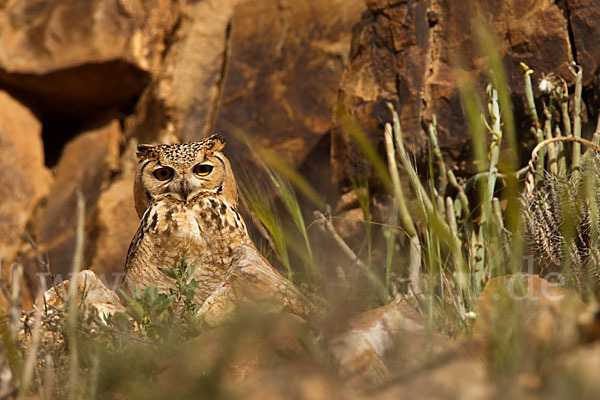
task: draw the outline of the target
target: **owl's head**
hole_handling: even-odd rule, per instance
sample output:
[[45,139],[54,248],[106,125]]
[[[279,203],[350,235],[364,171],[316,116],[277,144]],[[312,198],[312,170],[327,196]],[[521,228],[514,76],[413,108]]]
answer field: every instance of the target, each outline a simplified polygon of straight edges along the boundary
[[139,145],[137,155],[139,159],[134,185],[134,194],[136,210],[140,218],[149,206],[153,203],[164,199],[185,202],[191,201],[199,197],[212,197],[221,199],[236,208],[238,199],[237,188],[232,170],[229,162],[221,151],[225,145],[225,139],[218,135],[214,135],[202,141],[181,144],[163,145]]

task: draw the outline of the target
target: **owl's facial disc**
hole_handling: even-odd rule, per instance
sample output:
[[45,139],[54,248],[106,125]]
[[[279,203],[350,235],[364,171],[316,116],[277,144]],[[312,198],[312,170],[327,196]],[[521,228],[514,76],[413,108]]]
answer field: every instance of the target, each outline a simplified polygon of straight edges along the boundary
[[176,200],[186,202],[202,194],[215,194],[219,193],[223,178],[222,172],[217,170],[213,162],[206,159],[192,166],[180,167],[174,166],[173,168],[161,165],[157,165],[152,171],[155,187],[160,188],[159,190],[163,196],[174,198]]

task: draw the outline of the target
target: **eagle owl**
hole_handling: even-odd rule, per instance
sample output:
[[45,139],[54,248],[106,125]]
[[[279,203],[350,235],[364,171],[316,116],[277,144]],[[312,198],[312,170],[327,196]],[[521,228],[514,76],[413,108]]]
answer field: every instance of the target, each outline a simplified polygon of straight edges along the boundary
[[235,179],[229,162],[222,152],[226,141],[220,136],[214,135],[200,142],[156,146],[138,145],[138,163],[134,184],[134,196],[136,210],[141,219],[141,223],[130,245],[127,257],[123,288],[130,293],[136,286],[143,287],[152,283],[160,292],[167,293],[174,283],[159,271],[158,267],[175,268],[184,258],[189,264],[196,263],[193,278],[199,282],[195,296],[196,303],[202,304],[223,280],[236,251],[245,246],[253,247],[242,218],[237,211],[238,193]]

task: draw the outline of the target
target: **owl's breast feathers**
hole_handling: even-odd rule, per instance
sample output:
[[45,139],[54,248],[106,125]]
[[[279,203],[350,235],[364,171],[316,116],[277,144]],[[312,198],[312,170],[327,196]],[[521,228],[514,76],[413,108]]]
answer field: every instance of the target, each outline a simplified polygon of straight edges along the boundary
[[157,269],[159,267],[175,268],[184,258],[189,265],[195,263],[194,279],[200,281],[195,300],[203,302],[221,282],[232,260],[234,251],[241,246],[251,244],[243,220],[234,208],[219,200],[203,198],[193,203],[176,202],[163,200],[152,204],[144,214],[139,228],[130,246],[126,263],[126,275],[123,284],[126,291],[131,291],[137,286],[142,287],[152,283],[162,292],[167,292],[173,283]]

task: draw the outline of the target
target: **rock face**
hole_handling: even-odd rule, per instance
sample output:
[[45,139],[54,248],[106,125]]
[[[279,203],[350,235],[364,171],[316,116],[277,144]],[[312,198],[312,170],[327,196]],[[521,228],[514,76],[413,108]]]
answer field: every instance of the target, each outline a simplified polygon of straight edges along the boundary
[[[410,147],[418,156],[427,146],[421,126],[437,115],[440,145],[449,163],[464,170],[466,166],[460,164],[470,156],[470,134],[461,103],[456,70],[465,70],[476,77],[474,84],[481,93],[489,80],[483,52],[479,43],[476,12],[471,3],[440,0],[426,1],[368,1],[368,9],[354,31],[350,65],[344,73],[340,87],[340,103],[375,142],[381,143],[383,139],[381,122],[390,121],[390,115],[384,103],[392,102],[399,111],[404,134]],[[518,63],[524,62],[534,69],[538,77],[551,72],[566,79],[571,85],[575,77],[568,67],[574,61],[580,62],[585,69],[587,85],[598,70],[597,56],[591,57],[596,44],[591,42],[600,10],[600,5],[591,1],[567,1],[563,11],[555,1],[511,1],[504,2],[478,2],[477,7],[497,40],[497,46],[505,68],[515,107],[517,127],[527,122],[524,112],[522,78]],[[350,144],[349,136],[342,126],[334,131],[332,143],[332,160],[338,181],[354,171],[362,158]],[[520,140],[529,140],[529,129],[520,129]],[[578,60],[573,59],[573,54],[581,55]],[[570,28],[574,42],[569,39]]]
[[0,27],[0,65],[5,72],[23,74],[36,74],[40,75],[81,65],[119,60],[129,63],[142,70],[150,71],[159,65],[164,47],[164,40],[176,19],[176,2],[171,0],[154,0],[134,1],[130,0],[88,1],[82,3],[75,0],[56,0],[46,1],[29,0],[25,1],[9,1],[2,11]]
[[106,282],[108,287],[115,290],[122,279],[126,257],[129,245],[137,229],[140,222],[134,207],[133,194],[133,175],[124,175],[118,180],[111,184],[101,195],[98,200],[95,233],[95,249],[92,261],[90,263],[90,268]]
[[42,198],[47,195],[51,182],[51,175],[44,165],[43,144],[41,138],[41,125],[32,113],[5,92],[0,92],[0,183],[0,249],[0,261],[4,265],[9,265],[13,261],[21,243],[23,233],[35,207]]
[[[64,148],[60,161],[55,170],[55,179],[48,196],[47,202],[40,214],[39,220],[34,230],[38,248],[42,253],[47,252],[52,273],[60,274],[64,279],[71,269],[76,240],[75,235],[77,223],[76,211],[77,197],[77,190],[81,193],[85,201],[86,219],[86,224],[88,228],[102,190],[108,179],[117,167],[121,137],[119,124],[114,121],[107,125],[92,131],[81,134]],[[25,258],[31,262],[32,255],[28,254]],[[36,270],[30,266],[29,271]],[[89,243],[89,235],[85,243]],[[84,267],[90,266],[88,262]]]
[[[380,122],[389,120],[389,112],[384,104],[388,101],[401,105],[400,112],[402,124],[412,143],[423,140],[419,128],[420,124],[419,111],[422,106],[420,90],[423,84],[427,52],[429,45],[429,32],[425,17],[429,2],[419,1],[401,1],[383,2],[371,1],[367,3],[368,9],[354,29],[350,57],[350,64],[344,72],[340,86],[339,103],[373,139],[382,138],[383,127]],[[337,180],[342,180],[344,176],[364,167],[356,161],[363,159],[350,143],[349,133],[341,126],[337,126],[332,135],[332,162]]]
[[573,42],[571,45],[578,62],[582,67],[584,71],[584,85],[588,87],[595,81],[597,82],[600,71],[600,60],[597,58],[600,53],[600,45],[596,39],[600,33],[600,27],[597,22],[600,18],[600,6],[597,1],[591,0],[567,0],[564,7],[568,13],[570,28],[573,33]]
[[181,22],[172,39],[173,41],[166,53],[162,67],[142,96],[134,115],[128,122],[127,135],[138,137],[141,142],[165,142],[176,140],[179,134],[185,142],[194,138],[204,138],[212,127],[209,121],[213,118],[219,97],[223,78],[223,70],[227,51],[229,26],[232,13],[238,0],[209,0],[198,2],[190,2],[182,8]]
[[178,1],[170,0],[146,0],[142,1],[120,0],[97,0],[82,2],[75,0],[56,0],[48,1],[29,0],[25,1],[9,1],[0,12],[0,83],[9,87],[46,118],[57,119],[57,114],[82,121],[105,109],[115,106],[130,107],[146,83],[148,74],[158,68],[161,63],[166,41],[177,20]]
[[[184,17],[165,59],[163,69],[143,95],[135,116],[128,121],[128,134],[146,141],[164,140],[176,135],[183,141],[198,140],[215,131],[228,136],[228,142],[234,144],[239,135],[248,135],[262,145],[278,151],[288,161],[298,166],[331,127],[331,113],[335,103],[339,79],[348,58],[351,27],[358,19],[363,6],[361,0],[343,1],[338,0],[293,2],[234,0],[221,1],[210,0],[186,5],[183,10]],[[231,153],[247,161],[245,147],[237,146]]]
[[[363,2],[355,0],[287,1],[266,0],[261,2],[251,1],[240,2],[236,8],[231,23],[230,45],[220,103],[213,129],[230,137],[239,139],[239,135],[247,135],[261,145],[273,150],[293,165],[300,165],[332,126],[331,115],[336,103],[337,89],[341,75],[348,61],[352,25],[358,22],[364,6]],[[232,153],[242,157],[242,162],[249,159],[243,147],[238,147]]]

